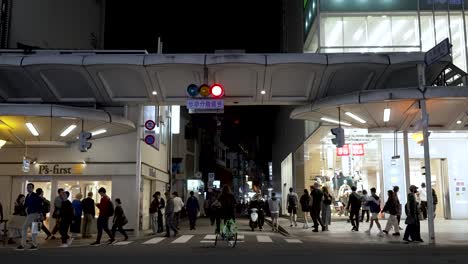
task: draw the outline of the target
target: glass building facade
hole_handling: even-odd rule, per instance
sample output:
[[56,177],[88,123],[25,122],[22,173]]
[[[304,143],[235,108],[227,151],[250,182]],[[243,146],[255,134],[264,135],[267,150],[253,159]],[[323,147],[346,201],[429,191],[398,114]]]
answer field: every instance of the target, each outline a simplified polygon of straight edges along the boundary
[[467,26],[468,16],[467,10],[468,6],[468,0],[308,0],[304,7],[304,29],[305,39],[304,52],[320,53],[381,52],[399,52],[426,51],[448,37],[453,45],[452,54],[454,65],[467,72],[468,52],[468,44],[467,40],[468,30]]

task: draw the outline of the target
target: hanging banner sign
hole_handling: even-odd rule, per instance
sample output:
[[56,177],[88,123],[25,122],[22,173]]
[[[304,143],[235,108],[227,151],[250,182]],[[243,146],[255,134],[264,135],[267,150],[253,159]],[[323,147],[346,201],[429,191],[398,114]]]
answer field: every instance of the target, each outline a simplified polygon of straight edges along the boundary
[[350,154],[349,150],[349,146],[350,145],[346,144],[341,148],[336,148],[336,155],[339,156],[349,156]]
[[364,156],[364,144],[355,144],[351,145],[352,147],[352,152],[353,156]]

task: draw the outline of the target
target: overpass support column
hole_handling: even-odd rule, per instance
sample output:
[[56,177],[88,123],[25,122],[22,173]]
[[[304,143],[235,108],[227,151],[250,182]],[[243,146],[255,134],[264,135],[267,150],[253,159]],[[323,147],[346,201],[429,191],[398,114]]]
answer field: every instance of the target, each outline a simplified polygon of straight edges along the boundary
[[406,189],[407,191],[410,185],[410,168],[409,155],[408,132],[404,130],[403,135],[404,154],[405,178],[405,183]]

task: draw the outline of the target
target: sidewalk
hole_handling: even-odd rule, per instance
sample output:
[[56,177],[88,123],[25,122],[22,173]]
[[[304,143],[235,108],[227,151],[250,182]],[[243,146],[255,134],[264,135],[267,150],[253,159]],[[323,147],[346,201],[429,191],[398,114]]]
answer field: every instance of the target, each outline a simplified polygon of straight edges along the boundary
[[[345,217],[337,218],[334,216],[328,232],[321,232],[321,227],[318,233],[313,233],[311,227],[313,224],[312,220],[309,223],[309,229],[303,229],[303,222],[298,221],[298,227],[290,227],[289,217],[281,217],[279,221],[281,226],[292,236],[304,237],[321,241],[325,241],[330,243],[369,244],[380,243],[384,244],[389,243],[402,243],[404,230],[400,230],[401,237],[395,237],[391,235],[392,231],[387,235],[381,238],[377,236],[378,230],[374,223],[371,235],[364,234],[369,227],[369,223],[364,222],[360,222],[359,232],[351,232],[352,225],[347,222]],[[468,220],[452,220],[436,219],[435,224],[435,228],[436,232],[435,236],[437,245],[468,245]],[[422,239],[426,242],[422,244],[429,244],[427,221],[421,221],[421,233]],[[388,220],[379,220],[383,230]],[[406,229],[403,218],[399,226]]]

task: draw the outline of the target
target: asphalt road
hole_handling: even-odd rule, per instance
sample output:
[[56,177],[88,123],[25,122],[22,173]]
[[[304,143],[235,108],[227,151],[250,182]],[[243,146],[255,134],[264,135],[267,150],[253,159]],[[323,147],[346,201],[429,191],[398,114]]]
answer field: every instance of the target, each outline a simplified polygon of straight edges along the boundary
[[172,264],[181,263],[287,263],[299,261],[312,263],[318,261],[322,263],[390,263],[394,264],[419,263],[467,263],[468,257],[468,250],[464,247],[436,247],[424,245],[405,245],[401,244],[373,245],[352,245],[328,244],[317,242],[289,243],[281,237],[271,237],[272,242],[264,243],[259,243],[255,236],[246,236],[244,242],[239,243],[236,248],[229,248],[224,244],[214,247],[213,243],[202,243],[205,239],[200,236],[195,236],[185,243],[175,244],[173,238],[164,240],[156,244],[143,244],[145,241],[134,241],[127,245],[104,245],[97,247],[52,248],[43,248],[37,251],[15,251],[10,248],[0,248],[0,263],[93,263],[147,263],[159,261],[168,261]]

